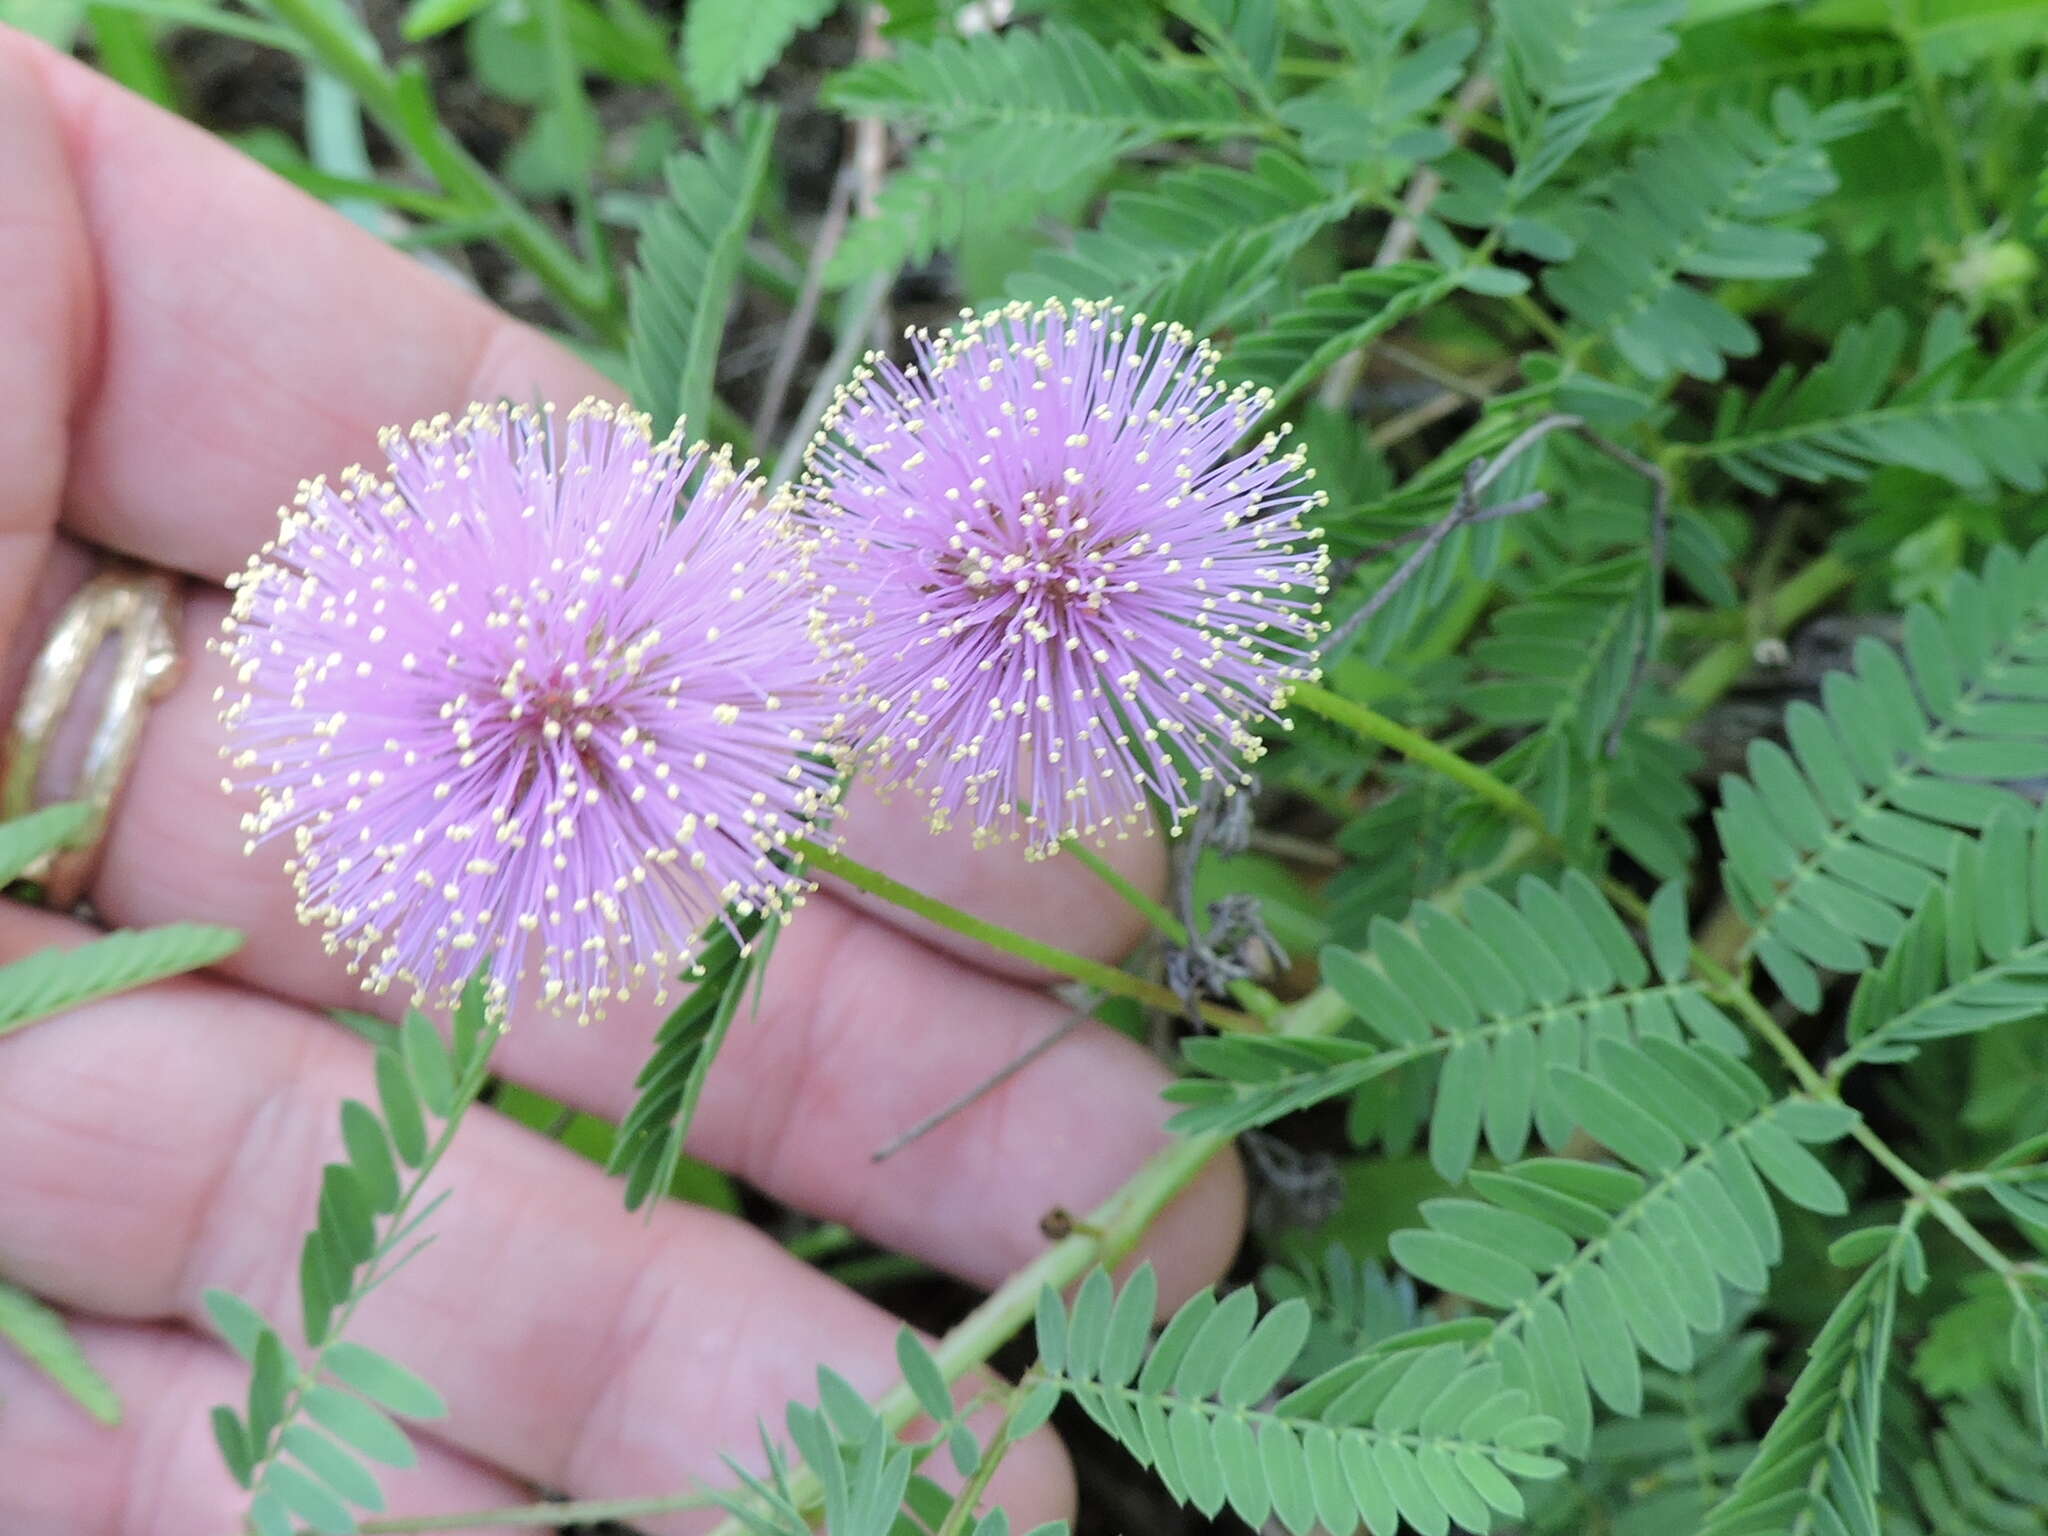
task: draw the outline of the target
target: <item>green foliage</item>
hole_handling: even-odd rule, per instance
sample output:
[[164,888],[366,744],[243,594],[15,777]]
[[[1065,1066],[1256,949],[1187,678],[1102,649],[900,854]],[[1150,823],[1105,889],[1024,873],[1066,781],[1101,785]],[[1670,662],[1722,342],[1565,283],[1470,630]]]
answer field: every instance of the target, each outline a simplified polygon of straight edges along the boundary
[[1107,167],[1117,156],[1162,139],[1235,137],[1246,128],[1239,101],[1221,82],[1161,68],[1128,48],[1109,48],[1077,28],[1052,23],[1037,31],[1019,29],[905,44],[894,58],[862,62],[836,76],[826,91],[828,102],[851,115],[880,115],[924,129],[932,136],[883,192],[879,213],[855,226],[829,269],[837,280],[888,269],[960,239],[967,229],[1009,228],[1029,215],[1054,189]]
[[1756,491],[1773,492],[1785,478],[1814,483],[1836,478],[1861,481],[1883,465],[1918,470],[1979,493],[2002,484],[2036,492],[2048,478],[2048,330],[2030,337],[1993,360],[1985,358],[1954,311],[1941,311],[1923,339],[1914,376],[1893,387],[1904,348],[1907,324],[1898,312],[1889,309],[1844,330],[1826,360],[1805,373],[1787,364],[1754,396],[1731,388],[1722,397],[1712,437],[1680,448],[1682,454],[1712,463]]
[[0,1336],[90,1414],[101,1425],[111,1427],[120,1424],[123,1410],[114,1388],[85,1355],[58,1313],[21,1289],[0,1281]]
[[740,263],[768,165],[774,126],[774,115],[764,110],[741,114],[733,134],[709,133],[701,150],[673,156],[666,166],[667,196],[650,210],[642,227],[635,271],[629,284],[631,331],[627,360],[636,399],[654,418],[659,433],[681,418],[699,436],[706,430],[716,366]]
[[1838,1214],[1848,1203],[1838,1182],[1802,1143],[1839,1138],[1856,1118],[1839,1104],[1798,1097],[1775,1100],[1753,1072],[1713,1047],[1649,1039],[1638,1045],[1602,1040],[1587,1067],[1555,1066],[1549,1072],[1574,1123],[1628,1167],[1538,1158],[1469,1177],[1475,1198],[1425,1202],[1426,1227],[1395,1234],[1393,1256],[1416,1277],[1504,1313],[1476,1347],[1562,1426],[1561,1444],[1584,1456],[1593,1426],[1590,1393],[1618,1413],[1633,1415],[1642,1407],[1641,1352],[1668,1370],[1686,1370],[1697,1360],[1699,1336],[1714,1336],[1728,1321],[1724,1287],[1760,1294],[1783,1250],[1782,1230],[1765,1187],[1803,1209]]
[[2048,1527],[2048,1449],[2011,1400],[1999,1391],[1980,1391],[1950,1406],[1930,1442],[1929,1453],[1908,1470],[1912,1493],[1928,1529],[1963,1536],[1991,1536],[1995,1533],[2036,1533]]
[[1891,1347],[1903,1248],[1895,1244],[1844,1295],[1811,1347],[1805,1365],[1751,1463],[1702,1528],[1703,1536],[1735,1536],[1766,1529],[1794,1536],[1877,1529],[1885,1379]]
[[84,1004],[220,962],[241,946],[242,936],[234,930],[199,924],[173,924],[158,928],[115,933],[68,950],[46,949],[0,967],[0,1035]]
[[2029,818],[2014,803],[1997,810],[1979,835],[1959,841],[1941,882],[1932,887],[1880,964],[1860,977],[1848,1014],[1849,1049],[1833,1066],[1837,1073],[1856,1063],[1910,1059],[1921,1043],[2048,1015],[2048,808]]
[[1143,1465],[1153,1469],[1176,1499],[1212,1516],[1227,1505],[1255,1529],[1273,1517],[1299,1536],[1315,1529],[1391,1536],[1403,1520],[1418,1530],[1488,1530],[1525,1509],[1514,1478],[1543,1480],[1563,1474],[1563,1464],[1544,1454],[1558,1430],[1492,1362],[1471,1363],[1454,1341],[1363,1355],[1272,1399],[1302,1350],[1310,1326],[1307,1303],[1289,1300],[1261,1314],[1254,1291],[1201,1292],[1178,1310],[1154,1343],[1149,1332],[1158,1290],[1148,1266],[1118,1295],[1099,1269],[1083,1284],[1070,1313],[1049,1290],[1040,1297],[1037,1329],[1040,1369]]
[[1187,1106],[1171,1123],[1185,1131],[1243,1130],[1354,1089],[1415,1063],[1438,1063],[1428,1141],[1432,1160],[1447,1179],[1458,1180],[1470,1168],[1481,1143],[1503,1161],[1521,1157],[1533,1132],[1550,1148],[1562,1148],[1576,1124],[1555,1068],[1581,1068],[1601,1041],[1689,1042],[1739,1056],[1748,1049],[1744,1038],[1689,973],[1682,923],[1654,933],[1655,972],[1607,900],[1575,871],[1557,887],[1527,876],[1513,905],[1486,888],[1471,892],[1456,917],[1438,905],[1418,904],[1404,927],[1375,918],[1366,954],[1331,948],[1321,955],[1323,978],[1355,1015],[1359,1032],[1308,1040],[1249,1035],[1189,1039],[1184,1046],[1190,1064],[1205,1075],[1174,1084],[1167,1096]]
[[692,0],[683,13],[682,54],[686,82],[705,106],[724,106],[745,90],[757,84],[798,34],[818,24],[836,5],[838,0]]
[[1819,237],[1770,222],[1806,208],[1837,185],[1822,146],[1863,126],[1869,115],[1861,103],[1840,104],[1816,113],[1787,91],[1773,100],[1770,128],[1738,109],[1689,127],[1642,151],[1569,226],[1577,254],[1544,275],[1545,291],[1579,327],[1578,352],[1597,340],[1611,344],[1632,369],[1655,380],[1680,371],[1711,380],[1723,376],[1725,355],[1748,356],[1758,350],[1755,330],[1725,307],[1678,279],[1687,276],[1721,279],[1782,279],[1807,273],[1823,245]]
[[1021,298],[1067,297],[1076,294],[1111,296],[1153,316],[1175,319],[1204,334],[1230,322],[1269,292],[1281,266],[1321,229],[1348,213],[1358,200],[1355,192],[1335,190],[1292,156],[1267,149],[1246,169],[1200,162],[1109,198],[1096,228],[1077,234],[1070,249],[1043,251],[1030,266],[1011,279],[1011,292]]
[[1420,261],[1356,270],[1341,280],[1309,291],[1296,307],[1280,315],[1265,330],[1243,338],[1229,353],[1228,366],[1234,374],[1271,389],[1282,403],[1288,401],[1340,356],[1381,334],[1453,291],[1457,284],[1451,275]]
[[620,1126],[608,1160],[608,1172],[623,1176],[627,1208],[636,1209],[671,1190],[705,1079],[732,1022],[758,976],[776,933],[763,915],[756,913],[729,921],[714,919],[692,973],[693,987],[660,1028],[648,1060],[636,1080],[637,1099]]
[[1530,1529],[1545,1536],[1576,1536],[1589,1529],[1610,1530],[1614,1536],[1667,1536],[1671,1531],[1696,1531],[1724,1486],[1748,1463],[1757,1449],[1746,1424],[1749,1404],[1765,1390],[1765,1355],[1771,1338],[1753,1329],[1714,1340],[1690,1369],[1674,1372],[1647,1367],[1643,1371],[1644,1409],[1637,1417],[1611,1419],[1594,1427],[1586,1471],[1573,1482],[1552,1484],[1532,1505]]
[[1812,1010],[1820,999],[1817,968],[1856,973],[1870,963],[1871,947],[1890,948],[1905,931],[1904,912],[1920,905],[1955,859],[1967,828],[1983,827],[2016,801],[1998,785],[2048,774],[2048,731],[2043,731],[2041,654],[2048,640],[2048,541],[2022,557],[2003,547],[1993,553],[1980,576],[1957,572],[1939,607],[1915,604],[1904,620],[1904,655],[1868,636],[1856,644],[1854,671],[1828,674],[1819,706],[1797,702],[1785,715],[1791,751],[1761,739],[1750,746],[1748,779],[1726,778],[1715,822],[1723,843],[1728,888],[1753,931],[1745,946],[1798,1006]]
[[1555,175],[1622,98],[1649,77],[1677,44],[1670,28],[1684,10],[1683,0],[1533,0],[1501,9],[1496,18],[1504,45],[1499,87],[1515,166],[1505,205],[1514,206]]
[[356,1531],[355,1508],[381,1512],[384,1498],[369,1461],[406,1469],[417,1457],[397,1418],[436,1419],[447,1413],[439,1393],[400,1363],[344,1336],[362,1300],[428,1244],[419,1234],[445,1196],[421,1203],[422,1193],[484,1082],[501,1025],[490,1018],[480,978],[465,991],[445,1044],[431,1022],[415,1011],[376,1053],[377,1108],[353,1100],[343,1103],[340,1119],[346,1158],[323,1167],[316,1222],[303,1241],[299,1271],[299,1328],[308,1352],[297,1359],[279,1328],[247,1301],[224,1289],[205,1292],[206,1309],[221,1338],[251,1367],[246,1402],[212,1410],[215,1443],[232,1478],[251,1493],[249,1523],[265,1536],[304,1524],[322,1533]]

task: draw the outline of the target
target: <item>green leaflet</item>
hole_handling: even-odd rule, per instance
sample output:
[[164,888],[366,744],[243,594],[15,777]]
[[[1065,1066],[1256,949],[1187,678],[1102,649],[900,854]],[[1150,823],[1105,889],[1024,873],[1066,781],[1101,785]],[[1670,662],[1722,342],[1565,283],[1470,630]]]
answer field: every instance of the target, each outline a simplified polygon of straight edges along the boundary
[[160,928],[118,932],[68,950],[47,949],[0,967],[0,1037],[36,1021],[90,1002],[217,963],[239,948],[243,937],[234,930],[199,924],[172,924]]
[[1943,882],[1931,889],[1879,966],[1861,975],[1849,1009],[1850,1048],[1829,1067],[1836,1078],[1860,1063],[1901,1061],[1915,1055],[1920,1043],[2038,1017],[2048,1010],[2048,808],[2029,816],[2015,804],[1997,810],[1979,834],[1959,841]]
[[422,1190],[484,1082],[500,1026],[489,1017],[481,974],[466,987],[452,1021],[450,1044],[422,1015],[411,1014],[396,1041],[376,1047],[379,1111],[352,1099],[341,1106],[344,1159],[323,1168],[316,1218],[302,1244],[297,1303],[308,1356],[296,1359],[282,1332],[249,1302],[229,1292],[211,1289],[203,1296],[207,1314],[223,1339],[251,1368],[242,1405],[219,1404],[210,1413],[215,1443],[231,1477],[252,1494],[248,1517],[258,1530],[291,1530],[293,1518],[323,1533],[356,1531],[355,1509],[382,1510],[384,1497],[370,1461],[402,1469],[416,1464],[414,1447],[393,1416],[433,1420],[448,1411],[439,1393],[405,1365],[342,1335],[364,1297],[424,1247],[419,1232],[441,1201],[421,1201]]
[[679,420],[700,437],[708,430],[713,377],[744,248],[767,171],[774,126],[773,113],[748,109],[736,115],[734,133],[708,132],[701,151],[674,155],[665,166],[667,196],[655,204],[642,225],[635,267],[628,284],[629,308],[628,370],[637,403],[653,416],[658,437]]
[[1047,1375],[1180,1500],[1212,1516],[1227,1506],[1255,1527],[1274,1515],[1291,1531],[1393,1531],[1397,1517],[1420,1529],[1487,1531],[1524,1508],[1513,1478],[1544,1480],[1561,1474],[1563,1465],[1543,1453],[1558,1430],[1493,1362],[1469,1362],[1457,1343],[1366,1353],[1323,1372],[1267,1405],[1292,1374],[1311,1327],[1306,1303],[1291,1299],[1261,1314],[1251,1291],[1199,1294],[1175,1313],[1148,1354],[1143,1348],[1153,1292],[1143,1270],[1143,1308],[1128,1306],[1098,1270],[1082,1288],[1069,1314],[1054,1297],[1040,1303],[1042,1348],[1050,1332],[1060,1343],[1041,1363]]
[[0,1340],[15,1349],[103,1425],[110,1427],[119,1423],[123,1412],[114,1388],[86,1357],[59,1314],[20,1288],[0,1282]]
[[970,224],[981,229],[1008,228],[1032,215],[1052,189],[1091,178],[1122,153],[1159,140],[1227,138],[1246,131],[1241,102],[1221,80],[1165,69],[1128,48],[1109,49],[1077,27],[1055,22],[1035,30],[1020,28],[904,45],[893,58],[864,61],[836,75],[825,90],[828,102],[851,115],[879,115],[923,130],[929,138],[884,189],[876,215],[855,223],[827,271],[836,283],[883,272],[958,240]]
[[838,0],[695,0],[683,13],[681,46],[684,75],[693,93],[708,107],[723,106],[760,80],[798,34],[814,26],[835,8]]
[[1972,491],[2003,485],[2038,491],[2048,480],[2048,331],[2036,331],[1991,361],[1980,352],[1951,311],[1939,316],[1923,341],[1917,368],[1907,382],[1894,384],[1906,341],[1906,323],[1897,311],[1885,310],[1842,331],[1827,359],[1806,372],[1785,364],[1754,395],[1732,388],[1721,396],[1711,439],[1674,446],[1679,456],[1715,464],[1746,486],[1771,493],[1787,478],[1815,484],[1830,479],[1864,480],[1883,466],[1900,466],[1934,474]]
[[[1724,778],[1717,822],[1728,888],[1754,930],[1746,946],[1796,1005],[1809,1010],[1819,1002],[1819,970],[1859,971],[1906,934],[1905,914],[1926,902],[1965,846],[1964,828],[1985,828],[2021,803],[1998,784],[2048,771],[2048,541],[2023,557],[2001,547],[1978,575],[1959,573],[1949,582],[1942,610],[1918,604],[1906,615],[1904,654],[1867,637],[1856,644],[1853,670],[1824,678],[1821,707],[1797,702],[1786,715],[1790,752],[1765,740],[1751,744],[1748,779]],[[1879,984],[1904,994],[1914,989],[1903,959]],[[1963,974],[1969,937],[1948,921],[1958,954],[1949,974]],[[1998,920],[2013,923],[2023,909],[2008,905]],[[1864,1006],[1865,1029],[1872,1027],[1875,994]],[[1956,912],[1974,913],[1975,897]]]
[[1573,227],[1577,254],[1544,274],[1546,293],[1583,329],[1574,351],[1582,357],[1594,338],[1606,340],[1636,372],[1656,380],[1680,371],[1710,380],[1722,377],[1724,355],[1749,356],[1758,348],[1757,336],[1744,320],[1679,278],[1784,278],[1807,273],[1824,245],[1819,237],[1770,222],[1804,209],[1837,185],[1822,146],[1863,126],[1870,114],[1863,102],[1840,105],[1814,113],[1788,91],[1774,99],[1770,127],[1734,108],[1710,122],[1694,124],[1641,152],[1624,173],[1605,184],[1600,202],[1582,208]]
[[1358,194],[1332,186],[1287,153],[1263,149],[1248,170],[1202,162],[1161,176],[1140,187],[1112,194],[1095,226],[1076,234],[1069,248],[1046,250],[1010,281],[1011,293],[1025,299],[1111,296],[1158,318],[1178,320],[1204,335],[1257,299],[1271,274],[1315,234],[1355,206]]
[[1586,1067],[1554,1066],[1558,1098],[1580,1130],[1634,1169],[1537,1158],[1470,1175],[1473,1198],[1424,1202],[1425,1227],[1395,1233],[1390,1252],[1417,1279],[1502,1312],[1475,1349],[1562,1426],[1562,1447],[1583,1457],[1591,1441],[1594,1397],[1620,1414],[1641,1410],[1645,1379],[1639,1352],[1671,1372],[1692,1368],[1701,1336],[1711,1337],[1728,1325],[1723,1287],[1754,1295],[1764,1291],[1783,1244],[1767,1186],[1804,1209],[1838,1213],[1847,1203],[1832,1175],[1800,1142],[1840,1136],[1854,1118],[1805,1099],[1774,1100],[1745,1066],[1709,1045],[1651,1038],[1634,1045],[1612,1037],[1598,1042]]
[[1897,1303],[1900,1249],[1896,1247],[1864,1273],[1839,1302],[1810,1349],[1806,1363],[1753,1460],[1702,1528],[1702,1536],[1735,1536],[1765,1528],[1795,1536],[1822,1536],[1878,1530],[1879,1460],[1884,1388]]
[[1183,1131],[1243,1130],[1402,1070],[1441,1061],[1430,1125],[1431,1158],[1447,1179],[1462,1178],[1482,1144],[1503,1161],[1519,1158],[1534,1134],[1548,1147],[1560,1148],[1576,1123],[1553,1067],[1584,1065],[1602,1040],[1706,1044],[1735,1056],[1748,1051],[1744,1037],[1694,981],[1679,975],[1653,981],[1649,966],[1612,907],[1584,876],[1573,873],[1558,888],[1525,877],[1512,904],[1484,888],[1470,893],[1459,917],[1427,904],[1415,907],[1408,929],[1375,918],[1366,952],[1324,951],[1324,978],[1358,1014],[1356,1032],[1314,1041],[1248,1035],[1187,1040],[1189,1063],[1204,1075],[1174,1084],[1167,1097],[1186,1106],[1172,1123]]

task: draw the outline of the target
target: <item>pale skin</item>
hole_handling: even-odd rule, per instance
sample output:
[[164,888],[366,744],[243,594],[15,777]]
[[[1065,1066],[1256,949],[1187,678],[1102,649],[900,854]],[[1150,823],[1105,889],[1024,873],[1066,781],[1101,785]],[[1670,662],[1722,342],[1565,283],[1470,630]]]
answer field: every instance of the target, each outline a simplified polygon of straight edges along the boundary
[[[227,1285],[284,1320],[321,1162],[338,1152],[338,1101],[371,1095],[366,1049],[320,1010],[365,1002],[314,934],[295,925],[279,855],[243,857],[237,807],[219,791],[218,663],[202,647],[226,607],[217,583],[259,544],[299,479],[374,456],[376,429],[483,399],[619,395],[554,343],[387,248],[215,141],[24,37],[0,28],[0,720],[52,615],[105,546],[191,575],[184,683],[151,715],[138,769],[114,822],[92,900],[114,925],[203,919],[244,929],[249,943],[220,973],[156,987],[0,1039],[0,1273],[62,1306],[128,1406],[122,1427],[104,1431],[0,1346],[0,1528],[15,1536],[227,1536],[242,1505],[211,1447],[205,1409],[241,1391],[241,1365],[204,1331],[201,1291]],[[485,1112],[457,1140],[436,1245],[364,1307],[357,1336],[413,1365],[445,1392],[452,1415],[423,1439],[421,1468],[389,1479],[394,1513],[427,1514],[521,1503],[540,1484],[585,1498],[678,1492],[748,1446],[825,1362],[871,1393],[895,1380],[892,1317],[804,1266],[747,1224],[685,1205],[629,1218],[616,1185],[569,1152]],[[879,1170],[871,1150],[1059,1025],[1065,1010],[994,957],[823,895],[807,904],[778,946],[759,1017],[741,1022],[711,1078],[691,1149],[781,1199],[986,1286],[1040,1252],[1046,1211],[1090,1208],[1163,1143],[1162,1067],[1121,1036],[1085,1030]],[[908,799],[888,806],[857,790],[847,850],[932,894],[1047,941],[1111,960],[1136,941],[1136,919],[1073,860],[1036,863],[924,834]],[[644,1002],[587,1029],[544,1017],[516,1018],[498,1059],[507,1076],[603,1116],[622,1114],[660,1012]],[[1168,1306],[1219,1275],[1237,1244],[1242,1176],[1225,1160],[1169,1209],[1147,1239]],[[1072,1474],[1059,1444],[1044,1434],[1014,1452],[994,1487],[1019,1530],[1072,1511]],[[0,903],[0,961],[88,936],[73,920]],[[1162,849],[1149,838],[1113,845],[1117,864],[1149,889],[1161,886]]]

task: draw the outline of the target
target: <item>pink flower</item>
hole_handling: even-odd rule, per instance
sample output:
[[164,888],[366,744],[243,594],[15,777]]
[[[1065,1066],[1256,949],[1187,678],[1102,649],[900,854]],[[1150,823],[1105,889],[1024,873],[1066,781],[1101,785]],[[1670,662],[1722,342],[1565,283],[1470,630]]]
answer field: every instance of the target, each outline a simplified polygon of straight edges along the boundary
[[916,334],[913,370],[873,357],[838,400],[810,455],[805,502],[819,529],[834,635],[861,664],[850,730],[874,772],[925,797],[934,829],[964,819],[981,839],[1022,835],[1043,852],[1067,838],[1146,824],[1149,797],[1175,826],[1198,802],[1195,780],[1239,786],[1261,748],[1252,723],[1272,719],[1290,684],[1313,675],[1328,554],[1303,517],[1322,503],[1298,452],[1277,453],[1278,434],[1242,442],[1269,404],[1266,394],[1217,383],[1215,352],[1179,327],[1147,323],[1110,305],[1010,306],[934,336]]
[[319,926],[375,991],[400,983],[422,998],[447,999],[488,955],[490,986],[506,1008],[537,983],[542,1005],[585,1022],[650,982],[658,997],[694,956],[701,928],[726,909],[785,911],[797,893],[780,853],[831,800],[836,769],[824,756],[841,704],[825,663],[817,586],[787,512],[720,456],[652,440],[647,418],[589,401],[567,415],[496,404],[384,434],[388,479],[359,470],[304,485],[275,537],[238,577],[222,650],[237,681],[222,693],[233,777],[256,791],[250,846],[288,834],[301,919]]

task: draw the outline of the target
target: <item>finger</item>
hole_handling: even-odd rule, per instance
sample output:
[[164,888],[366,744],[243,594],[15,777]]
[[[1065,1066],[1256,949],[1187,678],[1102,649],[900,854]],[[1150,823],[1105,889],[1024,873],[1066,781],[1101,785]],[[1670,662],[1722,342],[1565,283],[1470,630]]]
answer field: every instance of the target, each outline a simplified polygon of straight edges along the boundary
[[0,286],[0,395],[0,465],[12,466],[0,482],[0,645],[15,633],[33,593],[35,577],[57,518],[66,465],[66,433],[90,343],[90,299],[83,286],[90,267],[81,218],[62,143],[48,114],[36,110],[26,59],[0,49],[0,144],[7,168],[0,180],[0,271],[10,275]]
[[[79,1320],[71,1326],[86,1355],[114,1387],[122,1403],[123,1419],[115,1429],[103,1427],[12,1351],[0,1345],[0,1399],[5,1405],[0,1434],[0,1529],[12,1536],[199,1536],[239,1530],[251,1497],[228,1476],[211,1436],[208,1416],[214,1403],[238,1403],[248,1390],[247,1368],[221,1345],[176,1327]],[[379,1471],[378,1478],[391,1514],[418,1517],[506,1507],[532,1499],[523,1486],[481,1468],[461,1454],[424,1441],[416,1468]],[[503,1528],[476,1527],[477,1536],[503,1536]]]
[[[239,566],[275,529],[275,509],[304,477],[375,458],[377,429],[500,396],[568,400],[621,393],[563,348],[401,254],[199,130],[18,34],[0,33],[0,53],[44,87],[25,91],[15,110],[32,116],[37,101],[68,147],[95,245],[90,265],[71,250],[26,253],[98,273],[97,312],[72,334],[102,334],[100,374],[72,444],[66,524],[83,538],[216,581]],[[1114,957],[1137,936],[1137,922],[1071,859],[1029,864],[1013,849],[964,858],[960,845],[925,833],[908,798],[891,809],[866,804],[848,823],[849,850],[935,895],[1049,941]],[[87,349],[44,358],[24,399],[78,391]],[[18,458],[0,433],[0,487],[64,461],[37,442],[20,445],[41,456]],[[1137,880],[1156,889],[1163,869],[1156,843],[1114,844]]]
[[[1082,1031],[880,1170],[869,1162],[875,1148],[981,1082],[1064,1022],[1067,1010],[1042,995],[989,976],[823,899],[810,902],[777,942],[760,1007],[737,1020],[700,1108],[694,1150],[801,1208],[857,1226],[872,1238],[989,1285],[1041,1249],[1040,1220],[1050,1207],[1086,1210],[1164,1144],[1163,1070],[1141,1048],[1103,1028]],[[235,805],[209,781],[218,768],[195,751],[208,658],[198,660],[201,676],[157,709],[142,760],[108,840],[95,898],[110,921],[138,925],[185,919],[227,923],[249,937],[223,970],[262,989],[319,1007],[388,1005],[403,999],[369,1000],[292,914],[290,888],[272,860],[221,853],[238,839]],[[539,1091],[615,1120],[630,1106],[631,1085],[666,1008],[644,995],[581,1032],[547,1015],[519,1019],[505,1046],[504,1071]],[[1154,1234],[1153,1248],[1169,1293],[1197,1289],[1230,1261],[1240,1206],[1234,1170],[1226,1167]]]
[[[813,1400],[821,1363],[872,1395],[894,1382],[894,1318],[796,1261],[750,1225],[700,1208],[670,1204],[645,1217],[626,1214],[598,1170],[564,1149],[483,1110],[465,1124],[435,1181],[451,1195],[432,1220],[433,1246],[382,1284],[351,1326],[351,1337],[409,1363],[445,1394],[451,1414],[436,1430],[451,1444],[522,1477],[587,1496],[642,1494],[722,1481],[718,1453],[754,1445],[756,1421],[779,1423],[787,1400]],[[0,1041],[0,1204],[0,1267],[44,1294],[109,1315],[200,1321],[204,1288],[225,1285],[279,1320],[295,1316],[298,1236],[315,1205],[320,1164],[337,1153],[336,1106],[344,1096],[373,1097],[364,1050],[348,1035],[296,1010],[210,982],[188,980],[93,1006]],[[1017,1450],[1008,1499],[1023,1527],[1064,1513],[1072,1486],[1058,1445],[1045,1438]],[[17,943],[25,921],[46,932],[55,921],[15,912],[6,923]]]

